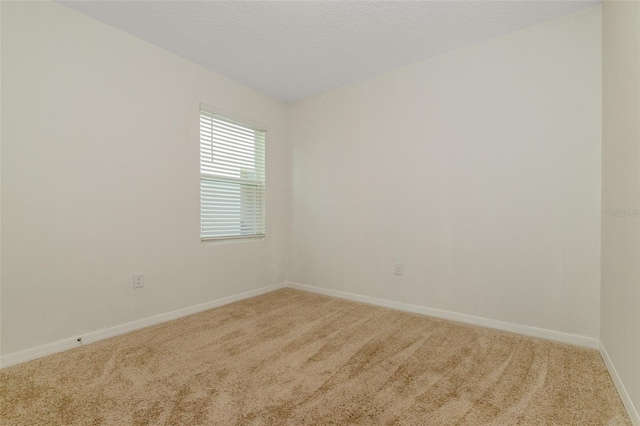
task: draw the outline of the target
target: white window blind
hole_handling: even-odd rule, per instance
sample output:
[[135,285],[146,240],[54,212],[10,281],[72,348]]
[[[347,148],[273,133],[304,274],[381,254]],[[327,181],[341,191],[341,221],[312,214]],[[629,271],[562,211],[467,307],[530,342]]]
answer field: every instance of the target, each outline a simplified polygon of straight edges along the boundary
[[204,110],[200,110],[200,156],[201,240],[213,240],[239,238],[259,238],[265,236],[265,130],[259,130],[238,122]]

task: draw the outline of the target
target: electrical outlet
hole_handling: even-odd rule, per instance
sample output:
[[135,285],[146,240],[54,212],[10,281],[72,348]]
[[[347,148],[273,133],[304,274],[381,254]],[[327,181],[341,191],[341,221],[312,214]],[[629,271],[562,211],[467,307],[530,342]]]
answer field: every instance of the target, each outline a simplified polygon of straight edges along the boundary
[[144,287],[144,274],[142,273],[134,273],[133,276],[133,288],[140,288]]
[[394,267],[394,274],[397,275],[402,275],[403,273],[403,264],[399,263],[396,263]]

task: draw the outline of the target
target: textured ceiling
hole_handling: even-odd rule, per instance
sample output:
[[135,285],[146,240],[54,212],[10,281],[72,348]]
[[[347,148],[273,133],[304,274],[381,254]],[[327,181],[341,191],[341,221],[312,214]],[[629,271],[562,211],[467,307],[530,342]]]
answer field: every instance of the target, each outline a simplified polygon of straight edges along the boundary
[[507,33],[596,4],[600,1],[484,1],[477,1],[250,1],[57,1],[64,5],[167,50],[255,89],[285,101],[289,101],[325,91]]

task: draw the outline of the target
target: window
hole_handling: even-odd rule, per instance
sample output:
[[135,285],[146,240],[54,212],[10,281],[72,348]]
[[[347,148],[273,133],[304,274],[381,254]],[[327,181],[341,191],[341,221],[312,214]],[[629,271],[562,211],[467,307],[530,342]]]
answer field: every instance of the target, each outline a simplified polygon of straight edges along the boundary
[[201,109],[200,114],[200,188],[201,210],[201,241],[243,238],[261,238],[265,236],[265,130],[261,130]]

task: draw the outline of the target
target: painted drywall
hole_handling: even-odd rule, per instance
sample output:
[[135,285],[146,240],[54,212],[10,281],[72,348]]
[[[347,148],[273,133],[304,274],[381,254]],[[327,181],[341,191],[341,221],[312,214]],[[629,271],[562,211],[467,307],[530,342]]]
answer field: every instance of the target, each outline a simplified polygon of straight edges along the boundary
[[[1,221],[2,213],[2,195],[1,191],[2,185],[2,163],[1,159],[2,145],[2,112],[1,101],[0,104],[0,242],[1,242],[2,230],[2,225]],[[0,334],[2,329],[1,315],[2,295],[2,262],[1,243],[0,244]],[[0,95],[2,92],[2,71],[2,56],[0,53]],[[0,27],[0,51],[1,53],[2,39],[2,32]],[[2,8],[0,4],[0,26],[2,21]],[[0,335],[0,355],[2,352],[2,340]]]
[[[286,110],[282,103],[204,69],[174,55],[52,2],[2,2],[2,291],[1,324],[2,354],[9,354],[62,339],[134,321],[285,281],[287,176],[287,145],[284,139]],[[200,102],[267,126],[267,239],[258,241],[202,246],[199,236],[199,159],[198,110]],[[132,273],[145,273],[145,288],[133,290]]]
[[[288,281],[366,296],[591,337],[599,337],[600,271],[601,65],[601,7],[597,7],[291,104],[288,119],[292,170],[288,272]],[[404,275],[393,275],[395,262],[404,264]]]
[[636,410],[635,420],[640,422],[637,413],[640,409],[640,2],[605,1],[603,5],[603,74],[602,201],[602,277],[601,300],[601,340],[622,383]]

